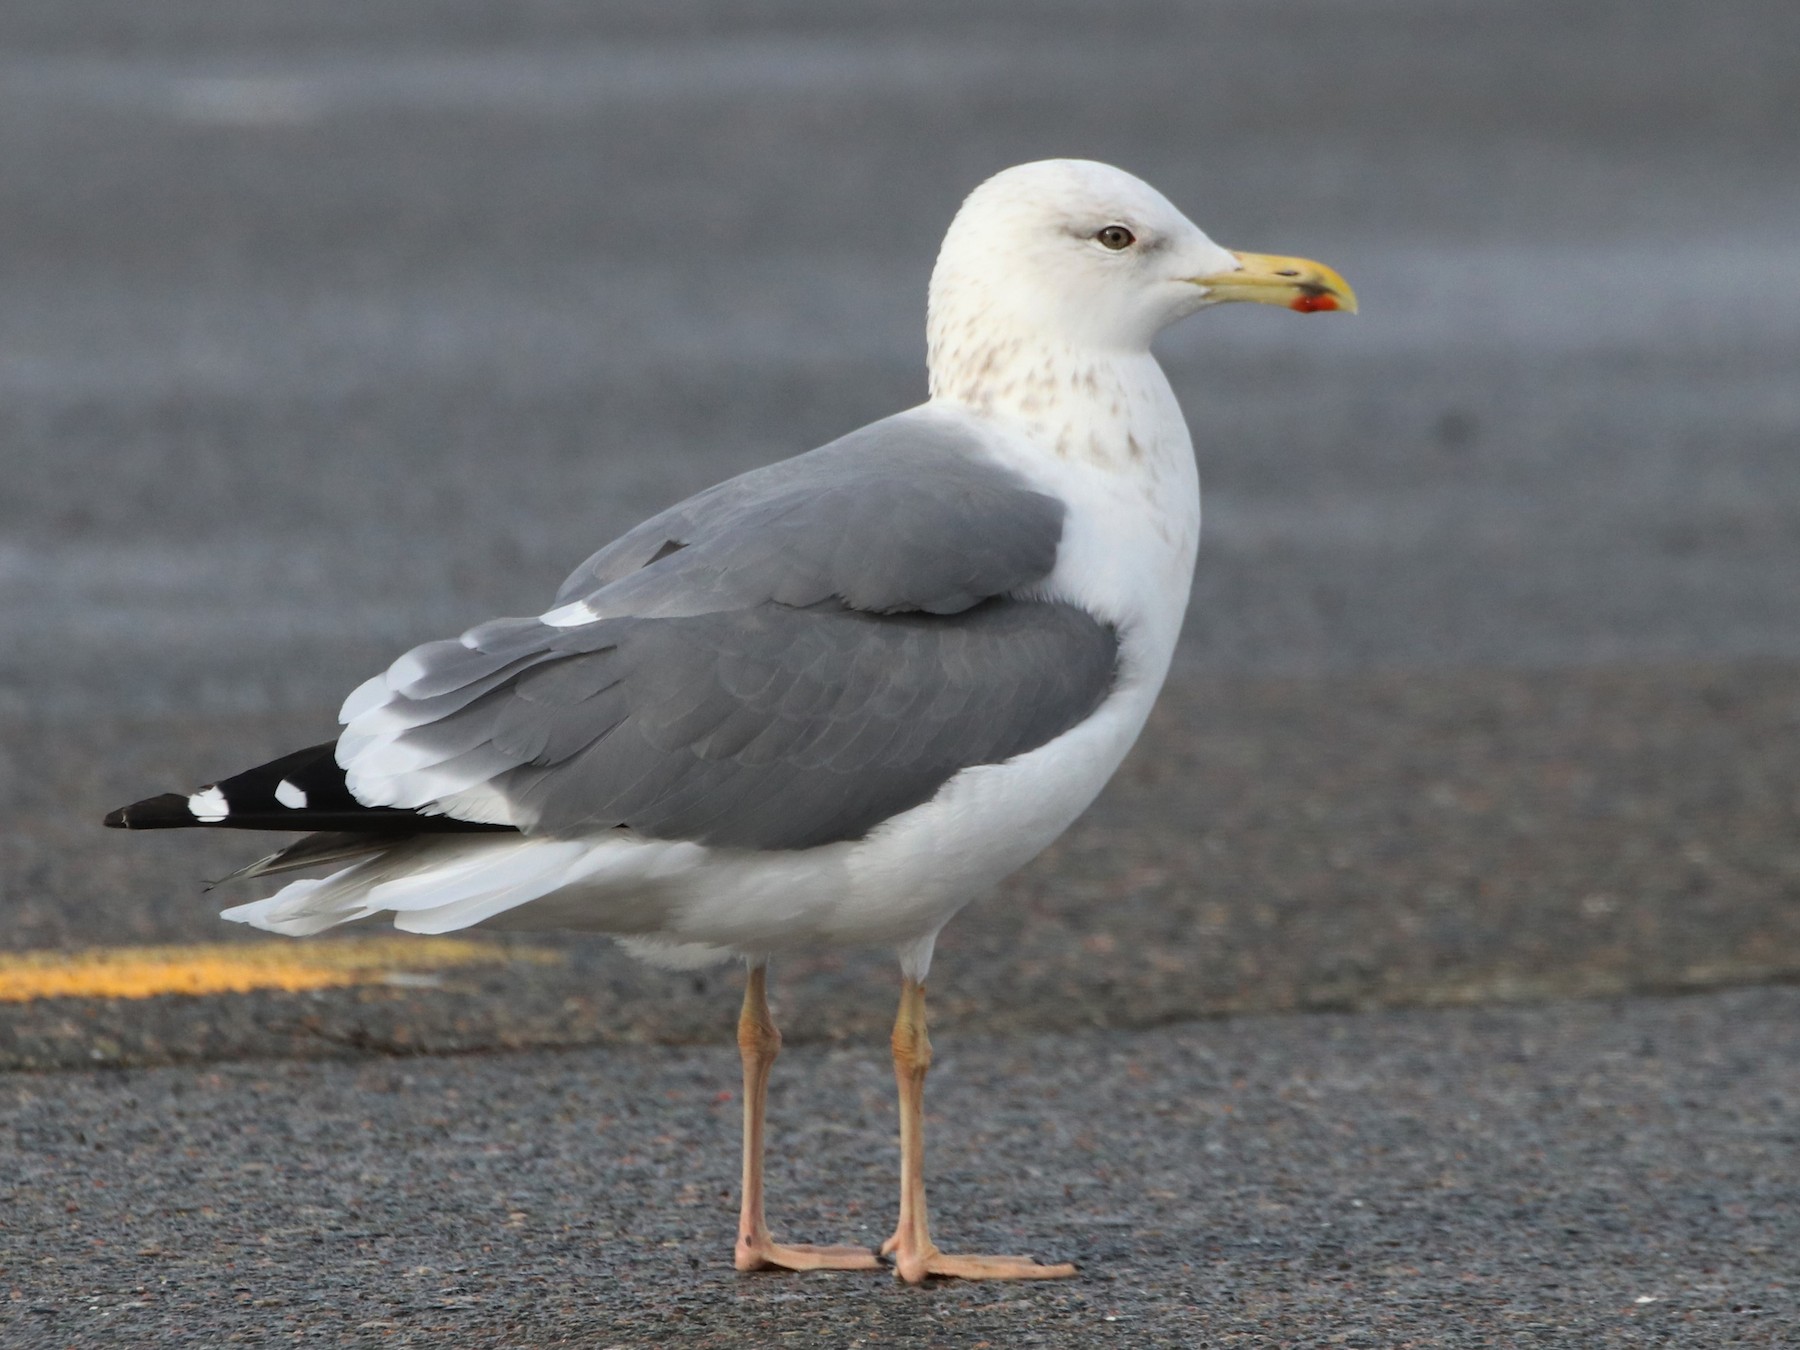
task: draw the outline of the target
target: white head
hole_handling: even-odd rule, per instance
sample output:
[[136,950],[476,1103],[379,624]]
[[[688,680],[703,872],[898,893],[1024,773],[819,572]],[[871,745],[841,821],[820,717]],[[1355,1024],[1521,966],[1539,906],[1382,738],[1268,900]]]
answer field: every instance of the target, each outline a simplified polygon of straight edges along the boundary
[[1313,262],[1234,253],[1216,244],[1154,188],[1120,169],[1091,161],[1047,160],[1010,168],[985,181],[968,196],[946,234],[931,281],[929,335],[933,368],[955,352],[965,359],[979,346],[1020,341],[1078,352],[1142,353],[1161,329],[1205,306],[1229,300],[1258,300],[1301,308],[1354,308],[1354,298],[1337,274]]

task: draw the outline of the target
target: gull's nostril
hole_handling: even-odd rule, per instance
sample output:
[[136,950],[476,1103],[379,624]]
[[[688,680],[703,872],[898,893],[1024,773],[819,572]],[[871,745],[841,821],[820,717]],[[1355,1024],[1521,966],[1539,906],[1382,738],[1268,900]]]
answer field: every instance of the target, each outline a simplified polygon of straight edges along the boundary
[[1298,277],[1300,274],[1298,270],[1291,269],[1277,271],[1275,275],[1283,277]]

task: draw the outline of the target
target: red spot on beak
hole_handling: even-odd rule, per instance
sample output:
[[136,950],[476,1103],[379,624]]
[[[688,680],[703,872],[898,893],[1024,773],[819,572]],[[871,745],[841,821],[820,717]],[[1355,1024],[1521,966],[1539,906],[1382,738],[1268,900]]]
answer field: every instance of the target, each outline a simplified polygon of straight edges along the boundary
[[1289,308],[1298,312],[1306,313],[1339,310],[1339,301],[1329,294],[1311,295],[1302,294],[1290,302]]

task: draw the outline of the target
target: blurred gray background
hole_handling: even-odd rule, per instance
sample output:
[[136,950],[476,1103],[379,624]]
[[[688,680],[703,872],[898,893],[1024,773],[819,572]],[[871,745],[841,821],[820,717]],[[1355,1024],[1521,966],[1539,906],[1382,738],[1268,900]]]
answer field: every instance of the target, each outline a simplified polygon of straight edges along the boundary
[[[1147,177],[1224,244],[1327,260],[1359,291],[1356,319],[1225,310],[1172,331],[1159,350],[1196,432],[1206,526],[1185,643],[1151,734],[1098,806],[1054,851],[946,931],[933,993],[949,1034],[1156,1026],[1208,1014],[1689,992],[1800,976],[1800,10],[1789,1],[1303,0],[1001,4],[243,3],[13,0],[0,11],[0,895],[7,948],[238,938],[197,884],[253,856],[257,842],[228,832],[127,836],[97,828],[103,811],[152,791],[190,787],[329,734],[342,694],[406,647],[497,614],[535,613],[575,562],[648,512],[734,472],[805,449],[923,397],[923,294],[938,239],[963,193],[1000,167],[1041,156],[1094,156]],[[726,1043],[735,981],[645,973],[597,941],[556,942],[566,963],[355,996],[0,1009],[8,1062],[29,1065],[630,1041]],[[791,1041],[883,1036],[891,976],[880,954],[793,963],[777,974]],[[1717,1017],[1782,1045],[1774,994]],[[1664,1216],[1706,1263],[1719,1242]],[[1478,1250],[1514,1240],[1450,1226]],[[1531,1149],[1496,1126],[1495,1157]],[[1256,1179],[1225,1202],[1257,1211]]]
[[[1058,916],[1043,938],[1052,980],[1088,978],[1061,952],[1073,935],[1114,942],[1126,1020],[1206,1008],[1420,997],[1421,980],[1681,987],[1800,967],[1793,755],[1800,634],[1800,12],[1788,5],[1463,3],[946,6],[438,4],[251,6],[192,1],[168,6],[13,4],[0,22],[0,882],[14,946],[233,937],[194,887],[256,849],[240,834],[102,835],[97,814],[155,790],[190,787],[329,734],[342,694],[406,647],[497,614],[535,613],[575,562],[650,511],[732,473],[812,446],[923,397],[923,294],[939,236],[964,192],[994,170],[1038,156],[1096,156],[1143,174],[1228,245],[1317,256],[1341,268],[1364,300],[1355,319],[1226,310],[1178,327],[1160,350],[1194,427],[1206,495],[1205,537],[1186,637],[1155,734],[1082,833],[1015,885]],[[998,956],[1023,939],[1012,901],[964,929]],[[1150,998],[1129,954],[1173,941],[1188,953]]]
[[1338,265],[1367,301],[1358,321],[1301,323],[1276,312],[1214,314],[1171,333],[1161,351],[1194,425],[1208,491],[1207,541],[1183,658],[1191,671],[1237,674],[1799,656],[1800,168],[1793,131],[1800,18],[1788,7],[1544,3],[1299,3],[817,6],[473,4],[67,6],[21,0],[0,26],[0,402],[7,470],[0,528],[1,707],[32,719],[290,709],[321,711],[393,650],[490,614],[530,611],[586,551],[673,497],[831,437],[921,397],[923,293],[938,238],[964,192],[1006,164],[1057,154],[1101,158],[1139,172],[1230,246],[1313,254]]

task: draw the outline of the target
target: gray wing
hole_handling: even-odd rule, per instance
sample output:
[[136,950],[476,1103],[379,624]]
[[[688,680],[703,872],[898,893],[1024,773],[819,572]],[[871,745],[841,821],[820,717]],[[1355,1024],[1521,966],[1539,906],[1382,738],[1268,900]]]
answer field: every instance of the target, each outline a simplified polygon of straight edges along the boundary
[[995,599],[954,615],[870,615],[835,605],[801,609],[776,605],[675,619],[614,619],[560,636],[526,659],[528,667],[406,736],[408,748],[450,765],[471,765],[535,832],[569,835],[622,824],[648,836],[754,849],[792,849],[861,837],[882,820],[927,800],[955,773],[972,765],[1000,762],[1050,741],[1088,716],[1110,690],[1118,645],[1113,632],[1074,606]]
[[1042,578],[1054,567],[1064,511],[1061,501],[1033,490],[1015,473],[992,461],[971,431],[915,412],[885,419],[817,450],[749,473],[702,492],[640,525],[587,560],[562,584],[557,604],[591,600],[608,614],[692,614],[765,602],[804,607],[832,597],[859,611],[953,613]]
[[1118,646],[1115,632],[1074,605],[1006,598],[1053,568],[1064,509],[968,445],[889,420],[821,450],[733,480],[666,511],[588,560],[557,597],[604,617],[557,628],[537,620],[501,620],[411,652],[349,702],[338,757],[359,800],[513,823],[534,832],[566,834],[624,825],[648,836],[755,849],[797,849],[862,836],[882,820],[925,801],[962,768],[1003,761],[1047,742],[1088,717],[1112,688]]

